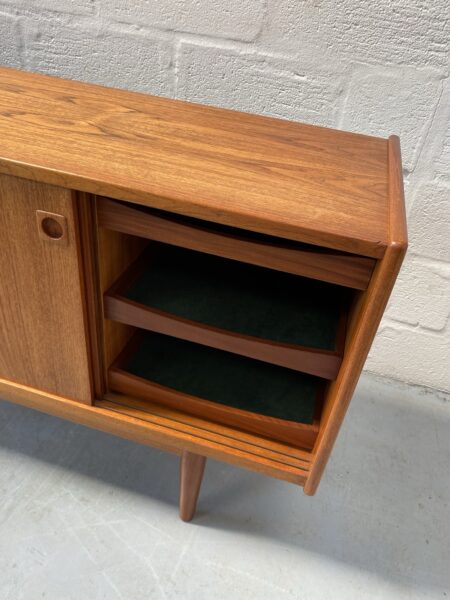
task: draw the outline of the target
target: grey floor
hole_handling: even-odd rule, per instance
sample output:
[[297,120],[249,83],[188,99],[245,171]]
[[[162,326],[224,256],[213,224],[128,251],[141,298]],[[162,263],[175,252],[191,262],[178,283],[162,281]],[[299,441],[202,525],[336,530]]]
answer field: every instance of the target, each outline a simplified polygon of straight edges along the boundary
[[180,522],[177,515],[177,458],[4,402],[0,402],[0,600],[113,600],[170,599],[197,600],[378,599],[386,600],[450,598],[450,401],[440,395],[365,376],[360,384],[318,494],[310,499],[298,487],[211,461],[207,466],[196,520],[191,525]]

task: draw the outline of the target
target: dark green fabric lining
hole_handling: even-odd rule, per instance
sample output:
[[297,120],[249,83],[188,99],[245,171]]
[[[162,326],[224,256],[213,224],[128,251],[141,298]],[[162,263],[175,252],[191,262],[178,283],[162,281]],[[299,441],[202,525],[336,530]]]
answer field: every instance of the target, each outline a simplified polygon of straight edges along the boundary
[[124,295],[131,300],[194,321],[237,333],[289,344],[308,346],[328,350],[334,350],[340,310],[341,297],[346,291],[338,286],[193,251],[164,245],[157,260],[151,260],[145,271],[130,287]]
[[149,332],[145,332],[143,340],[133,357],[127,361],[123,367],[126,371],[142,378],[196,397],[252,412],[287,420],[309,424],[313,423],[314,409],[318,386],[323,381],[318,378],[291,370],[167,336]]

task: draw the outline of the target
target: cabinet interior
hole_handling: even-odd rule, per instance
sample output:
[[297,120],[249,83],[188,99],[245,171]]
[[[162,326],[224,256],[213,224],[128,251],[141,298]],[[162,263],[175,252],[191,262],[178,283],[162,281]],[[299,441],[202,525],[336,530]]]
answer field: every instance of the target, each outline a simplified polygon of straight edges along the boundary
[[141,410],[147,401],[149,408],[156,403],[186,414],[300,447],[312,449],[319,433],[324,395],[329,381],[336,378],[344,353],[348,314],[356,293],[348,287],[224,257],[212,249],[204,252],[100,227],[98,236],[101,286],[105,319],[104,336],[107,391],[111,393],[139,399]]

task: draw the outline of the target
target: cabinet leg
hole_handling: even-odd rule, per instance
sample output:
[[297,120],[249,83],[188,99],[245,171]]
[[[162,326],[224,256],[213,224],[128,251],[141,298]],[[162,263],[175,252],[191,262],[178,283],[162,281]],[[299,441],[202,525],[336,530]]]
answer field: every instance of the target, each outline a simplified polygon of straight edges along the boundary
[[184,521],[190,521],[194,516],[206,462],[206,458],[202,456],[186,451],[184,451],[181,457],[180,470],[180,493],[179,504],[180,518]]

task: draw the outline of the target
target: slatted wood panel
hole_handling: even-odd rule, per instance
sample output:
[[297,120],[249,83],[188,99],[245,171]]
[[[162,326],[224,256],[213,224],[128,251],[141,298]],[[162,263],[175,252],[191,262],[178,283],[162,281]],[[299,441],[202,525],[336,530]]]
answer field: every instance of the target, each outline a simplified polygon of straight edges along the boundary
[[296,483],[302,484],[310,469],[312,456],[308,451],[297,448],[218,424],[214,424],[202,419],[154,404],[145,402],[145,406],[139,405],[139,400],[122,395],[110,394],[107,398],[97,403],[98,407],[103,408],[156,425],[164,426],[172,430],[175,437],[182,436],[185,442],[184,448],[212,458],[220,458],[228,462]]

